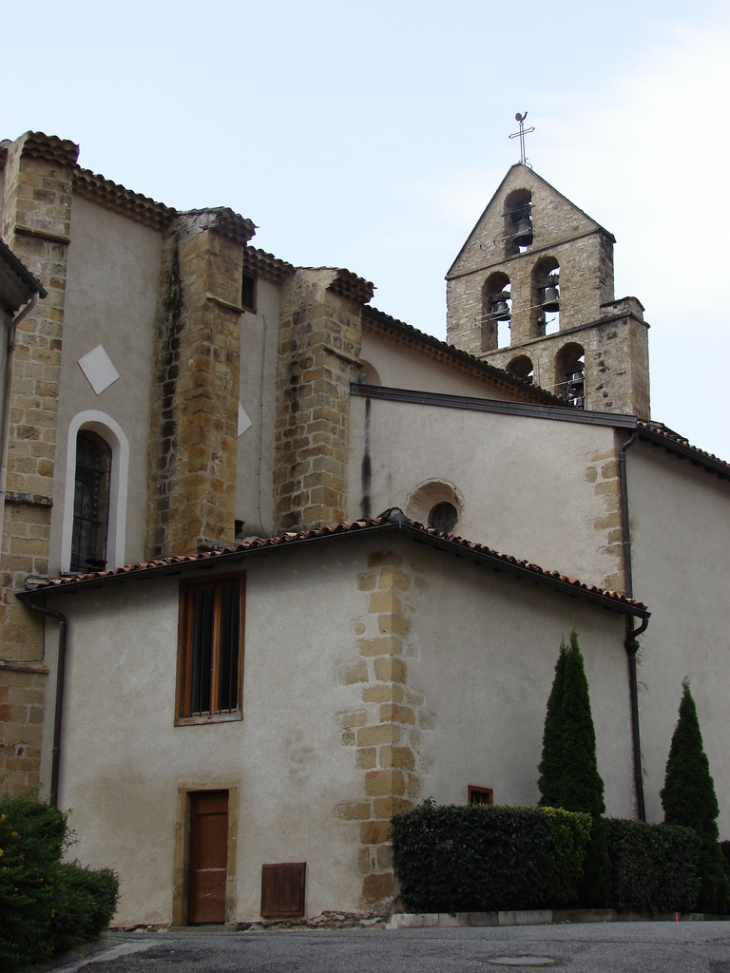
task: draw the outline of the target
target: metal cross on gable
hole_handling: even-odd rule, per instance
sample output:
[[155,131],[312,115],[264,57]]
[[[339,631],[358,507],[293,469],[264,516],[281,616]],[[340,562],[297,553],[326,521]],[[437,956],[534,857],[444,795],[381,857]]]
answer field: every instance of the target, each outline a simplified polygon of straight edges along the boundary
[[515,120],[519,122],[519,131],[508,136],[512,139],[519,137],[520,141],[520,162],[523,164],[527,164],[527,160],[525,152],[525,135],[535,131],[534,125],[526,129],[525,129],[524,125],[527,113],[522,114],[518,112],[515,116]]

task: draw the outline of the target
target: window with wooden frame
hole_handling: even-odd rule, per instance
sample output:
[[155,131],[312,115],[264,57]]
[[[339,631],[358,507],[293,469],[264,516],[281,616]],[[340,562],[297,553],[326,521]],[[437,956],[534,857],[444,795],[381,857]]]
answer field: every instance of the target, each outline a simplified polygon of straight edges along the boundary
[[468,785],[468,805],[478,805],[493,806],[493,789],[475,785]]
[[176,723],[183,724],[242,719],[242,685],[244,652],[245,574],[215,576],[205,581],[182,581],[180,591],[178,667]]

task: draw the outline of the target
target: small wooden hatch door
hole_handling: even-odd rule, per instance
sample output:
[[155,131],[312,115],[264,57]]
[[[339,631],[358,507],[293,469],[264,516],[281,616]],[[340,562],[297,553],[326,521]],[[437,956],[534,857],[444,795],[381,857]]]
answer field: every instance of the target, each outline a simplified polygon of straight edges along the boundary
[[226,919],[225,901],[226,893],[228,831],[228,791],[216,791],[194,792],[190,794],[190,839],[188,901],[188,924],[223,924]]
[[293,863],[263,864],[262,871],[261,915],[266,918],[298,917],[304,915],[305,909],[306,863]]

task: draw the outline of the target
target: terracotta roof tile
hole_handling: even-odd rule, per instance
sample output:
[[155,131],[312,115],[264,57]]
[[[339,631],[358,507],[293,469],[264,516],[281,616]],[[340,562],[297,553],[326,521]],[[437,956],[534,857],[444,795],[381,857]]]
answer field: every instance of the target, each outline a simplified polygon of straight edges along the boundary
[[261,249],[249,246],[243,249],[243,270],[248,273],[259,275],[276,283],[280,282],[293,274],[296,268],[291,264]]
[[716,473],[722,478],[730,478],[730,463],[718,457],[691,444],[688,439],[661,423],[647,420],[637,420],[637,429],[640,436],[644,433],[644,438],[649,438],[655,443],[663,445],[669,451],[688,458],[693,462],[703,466]]
[[642,602],[629,598],[623,593],[606,589],[542,568],[536,564],[494,551],[486,546],[451,534],[444,534],[407,519],[399,508],[391,508],[376,518],[355,520],[309,530],[292,531],[265,538],[252,538],[235,545],[212,551],[207,551],[192,555],[179,555],[98,572],[71,575],[40,582],[35,588],[17,594],[22,598],[36,591],[46,592],[57,589],[95,585],[109,580],[160,573],[171,573],[170,569],[224,560],[258,551],[278,549],[342,535],[390,530],[402,531],[412,537],[462,556],[467,555],[486,563],[496,570],[506,570],[562,589],[567,592],[601,601],[608,608],[612,603],[616,609],[646,615],[648,611]]
[[89,170],[77,167],[74,180],[74,192],[80,196],[90,200],[154,229],[162,230],[168,227],[178,215],[176,210],[150,198],[127,189],[123,186]]
[[466,370],[490,377],[497,386],[513,392],[518,391],[532,401],[564,408],[571,408],[565,400],[556,396],[539,386],[526,382],[511,375],[507,372],[475,356],[461,350],[373,307],[366,307],[363,311],[363,323],[375,330],[384,333],[389,337],[394,337],[403,343],[416,346],[433,357],[459,365]]
[[340,268],[328,289],[340,295],[353,300],[360,304],[366,304],[372,299],[375,289],[373,283],[362,278],[344,268]]

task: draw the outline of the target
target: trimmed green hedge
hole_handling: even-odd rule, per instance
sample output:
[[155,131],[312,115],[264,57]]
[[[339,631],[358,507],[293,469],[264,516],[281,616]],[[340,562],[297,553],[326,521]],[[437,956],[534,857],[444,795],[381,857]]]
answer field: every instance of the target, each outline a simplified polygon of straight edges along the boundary
[[591,816],[554,809],[472,806],[439,806],[427,801],[420,807],[393,818],[393,846],[396,871],[401,885],[401,893],[410,908],[418,912],[492,911],[559,907],[571,903],[575,898],[591,827]]
[[690,912],[695,908],[701,885],[699,869],[702,851],[702,839],[690,828],[675,825],[653,824],[630,820],[607,819],[607,840],[612,877],[611,908],[621,911],[660,912]]
[[98,939],[106,928],[116,908],[118,893],[118,878],[110,869],[95,871],[83,868],[77,863],[64,863],[59,860],[69,840],[65,815],[48,805],[23,795],[0,800],[0,969],[8,973],[49,960],[83,943]]

